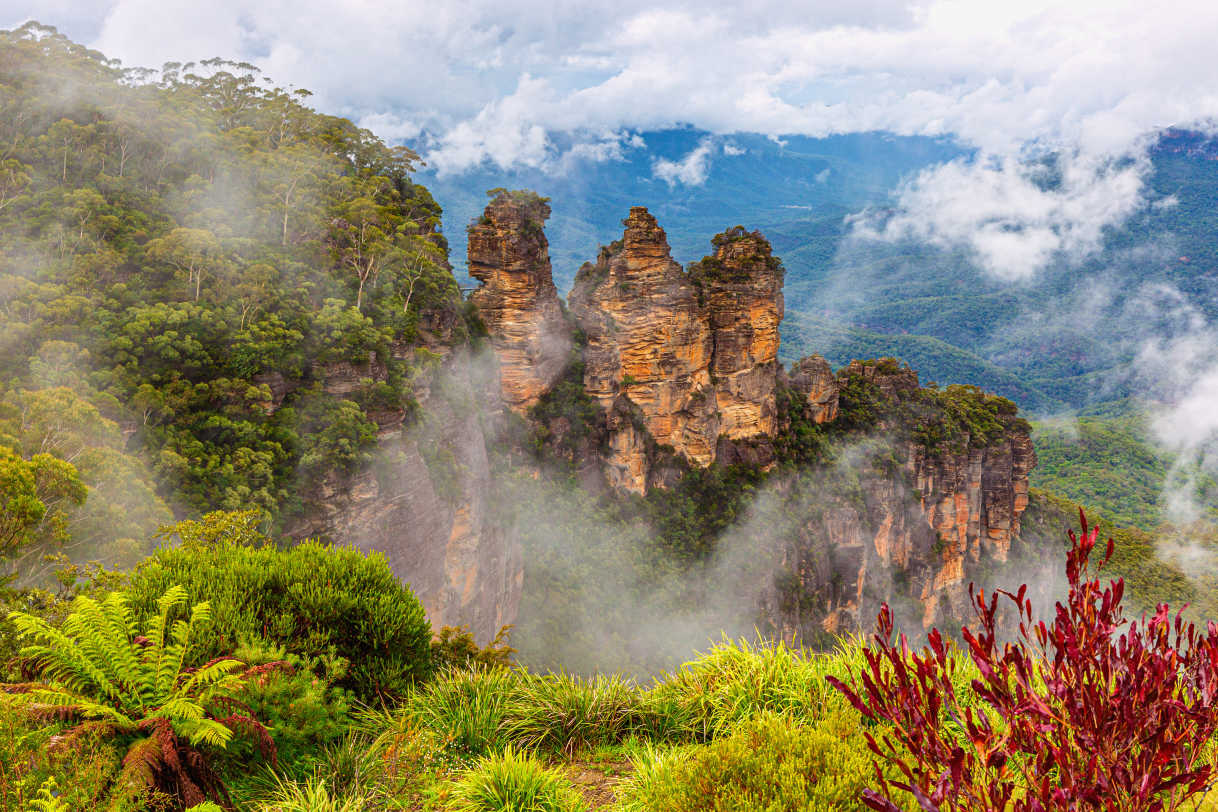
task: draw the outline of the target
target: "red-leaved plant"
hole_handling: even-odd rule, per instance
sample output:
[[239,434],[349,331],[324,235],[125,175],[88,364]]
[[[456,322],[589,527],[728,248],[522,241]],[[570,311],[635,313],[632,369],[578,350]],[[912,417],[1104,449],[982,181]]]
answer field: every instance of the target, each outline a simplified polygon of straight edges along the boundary
[[[1069,533],[1072,545],[1065,563],[1070,592],[1049,623],[1035,619],[1025,584],[1014,594],[1001,589],[989,597],[969,587],[979,626],[961,632],[980,677],[970,683],[976,698],[959,697],[952,681],[954,650],[934,628],[922,653],[912,653],[903,634],[892,644],[893,619],[887,604],[880,610],[875,644],[864,650],[866,664],[853,689],[834,677],[828,680],[868,719],[891,723],[888,732],[866,738],[875,756],[879,791],[865,790],[863,802],[879,812],[899,812],[896,791],[911,794],[925,812],[962,809],[971,812],[1082,810],[1168,812],[1208,789],[1213,769],[1205,750],[1218,725],[1218,627],[1211,621],[1203,634],[1161,603],[1152,617],[1126,623],[1122,613],[1123,579],[1103,585],[1092,574],[1090,558],[1099,536],[1080,510],[1081,534]],[[1012,643],[998,642],[999,597],[1013,605],[1019,624]],[[879,763],[894,765],[904,780],[886,781]],[[1113,553],[1112,540],[1096,570],[1102,569]]]

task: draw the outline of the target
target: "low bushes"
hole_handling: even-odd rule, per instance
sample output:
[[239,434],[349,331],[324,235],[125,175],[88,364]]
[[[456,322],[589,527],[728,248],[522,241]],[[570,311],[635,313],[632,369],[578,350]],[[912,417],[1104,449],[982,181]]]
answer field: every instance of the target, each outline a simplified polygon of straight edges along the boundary
[[404,694],[411,685],[429,676],[431,631],[419,600],[399,581],[381,555],[307,541],[287,549],[277,549],[254,529],[257,513],[212,513],[200,521],[182,522],[173,529],[182,542],[176,547],[159,549],[132,573],[129,593],[133,608],[149,614],[159,596],[173,584],[183,585],[193,601],[209,601],[213,613],[207,633],[192,654],[198,663],[236,650],[237,646],[261,640],[282,646],[289,652],[306,658],[335,653],[351,665],[339,684],[366,700]]
[[622,812],[718,812],[722,810],[798,810],[802,812],[865,810],[859,794],[873,783],[870,752],[858,728],[858,716],[839,712],[810,725],[793,717],[765,711],[708,744],[665,751],[655,749],[637,763],[636,775],[620,790]]

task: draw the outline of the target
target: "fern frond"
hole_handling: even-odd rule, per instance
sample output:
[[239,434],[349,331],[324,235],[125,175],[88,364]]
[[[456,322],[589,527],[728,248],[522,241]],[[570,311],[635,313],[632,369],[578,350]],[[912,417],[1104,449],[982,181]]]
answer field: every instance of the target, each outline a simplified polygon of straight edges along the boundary
[[99,702],[85,695],[51,687],[34,689],[24,694],[16,695],[22,698],[17,704],[31,714],[36,715],[50,709],[62,709],[60,713],[53,714],[61,718],[74,716],[97,719],[108,719],[121,726],[128,727],[134,726],[134,721],[120,710],[110,705]]
[[139,655],[139,647],[133,642],[138,634],[134,615],[127,604],[126,597],[121,591],[110,594],[103,603],[107,641],[118,669],[116,682],[123,686],[127,692],[142,708],[150,698],[143,680],[144,671]]
[[97,680],[98,686],[110,696],[116,699],[124,694],[122,686],[130,678],[124,676],[123,658],[131,654],[129,641],[125,637],[118,641],[112,640],[109,615],[113,608],[115,596],[111,595],[101,604],[84,596],[73,604],[73,611],[63,623],[64,632],[74,638],[80,652],[105,680]]
[[175,608],[184,605],[187,597],[185,588],[174,584],[157,600],[158,613],[152,620],[148,636],[151,643],[148,653],[154,681],[156,696],[165,696],[167,689],[162,688],[162,674],[168,669],[166,664],[169,657],[167,635],[170,625],[170,618]]
[[81,651],[74,638],[64,631],[51,626],[45,619],[20,612],[14,612],[9,615],[9,619],[17,629],[19,639],[31,638],[44,644],[34,643],[23,647],[20,652],[21,656],[30,660],[37,669],[44,672],[52,671],[57,680],[77,690],[93,685],[100,687],[109,684],[104,674],[95,667]]
[[33,812],[70,812],[69,807],[59,798],[55,792],[58,788],[55,776],[50,776],[40,786],[36,797],[30,800],[30,807]]
[[215,720],[203,718],[196,720],[191,720],[181,723],[181,730],[193,747],[203,743],[224,749],[233,736],[233,731],[227,726]]
[[204,718],[205,712],[202,706],[185,695],[176,695],[163,703],[159,708],[149,716],[154,717],[162,717],[174,722],[189,720],[196,720]]
[[[186,681],[178,690],[183,693],[190,694],[197,690],[203,689],[223,681],[225,677],[233,676],[235,672],[244,668],[244,664],[235,658],[222,657],[205,664],[193,672]],[[243,680],[239,676],[235,683],[228,687],[238,687]]]
[[233,713],[229,716],[215,720],[232,729],[240,727],[253,736],[263,757],[271,762],[273,768],[278,769],[276,746],[268,728],[250,715]]

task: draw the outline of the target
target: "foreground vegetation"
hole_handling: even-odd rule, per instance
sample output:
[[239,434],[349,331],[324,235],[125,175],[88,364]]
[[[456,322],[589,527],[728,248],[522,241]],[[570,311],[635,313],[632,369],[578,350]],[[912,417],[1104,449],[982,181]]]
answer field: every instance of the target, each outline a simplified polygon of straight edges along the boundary
[[[1002,620],[986,597],[977,596],[978,622],[963,651],[934,632],[930,650],[918,655],[893,640],[890,614],[873,640],[843,639],[823,653],[729,639],[645,685],[621,676],[533,673],[512,664],[504,641],[481,649],[461,630],[446,629],[425,646],[380,648],[393,657],[371,671],[382,679],[352,678],[350,654],[364,661],[377,654],[342,648],[366,641],[346,625],[391,616],[417,618],[418,603],[395,583],[334,593],[345,614],[305,602],[307,586],[294,597],[234,591],[198,578],[188,590],[175,583],[144,609],[136,596],[154,587],[169,561],[186,573],[210,560],[246,561],[262,556],[285,572],[309,562],[323,573],[328,561],[352,565],[352,552],[315,545],[279,550],[265,545],[240,514],[217,514],[177,528],[190,541],[155,555],[129,573],[93,573],[52,594],[29,590],[8,595],[15,610],[1,629],[5,645],[22,649],[7,661],[0,701],[0,803],[6,809],[236,809],[264,811],[434,809],[470,810],[857,810],[972,809],[969,792],[1002,788],[985,809],[1214,809],[1202,799],[1212,768],[1210,740],[1218,722],[1218,673],[1208,654],[1218,640],[1172,622],[1165,607],[1118,642],[1122,585],[1093,580],[1095,529],[1076,539],[1067,565],[1071,594],[1053,629],[1027,624],[1018,657],[994,647]],[[1067,760],[1090,752],[1087,735],[1114,736],[1119,726],[1137,745],[1101,747],[1111,758],[1066,769]],[[1104,791],[1073,807],[1083,780],[1141,799],[1132,806],[1111,806]],[[1052,725],[1024,724],[1036,696]],[[362,558],[355,570],[390,572],[381,558]],[[1012,597],[1025,624],[1034,622],[1021,591]],[[1145,764],[1150,784],[1120,765]],[[237,607],[258,622],[233,625]],[[413,637],[428,629],[410,620]]]

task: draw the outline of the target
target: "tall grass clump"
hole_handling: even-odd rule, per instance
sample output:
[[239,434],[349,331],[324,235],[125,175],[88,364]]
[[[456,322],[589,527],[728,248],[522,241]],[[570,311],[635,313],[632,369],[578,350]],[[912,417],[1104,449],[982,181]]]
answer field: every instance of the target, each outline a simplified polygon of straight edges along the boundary
[[360,794],[344,794],[334,791],[324,778],[316,776],[302,782],[277,780],[277,786],[269,799],[256,807],[256,812],[365,812],[369,807],[370,799]]
[[818,719],[826,705],[842,705],[825,683],[823,655],[801,653],[781,642],[754,645],[746,640],[723,640],[701,657],[683,665],[649,692],[648,701],[655,706],[667,705],[691,738],[704,741],[726,733],[739,724],[767,712],[793,714],[806,719]]
[[533,757],[516,751],[509,747],[502,754],[486,758],[454,783],[449,798],[453,812],[585,812],[587,808],[579,794],[561,772],[552,768],[547,768]]
[[617,676],[597,676],[586,679],[561,673],[527,677],[521,682],[520,689],[504,727],[505,736],[517,746],[563,754],[570,757],[577,750],[604,744],[615,744],[634,732],[642,694],[632,682]]
[[507,717],[517,706],[528,676],[519,671],[501,668],[476,668],[467,670],[449,670],[409,695],[393,715],[402,723],[425,728],[436,734],[447,748],[467,757],[476,757],[500,750],[508,743],[504,728]]

